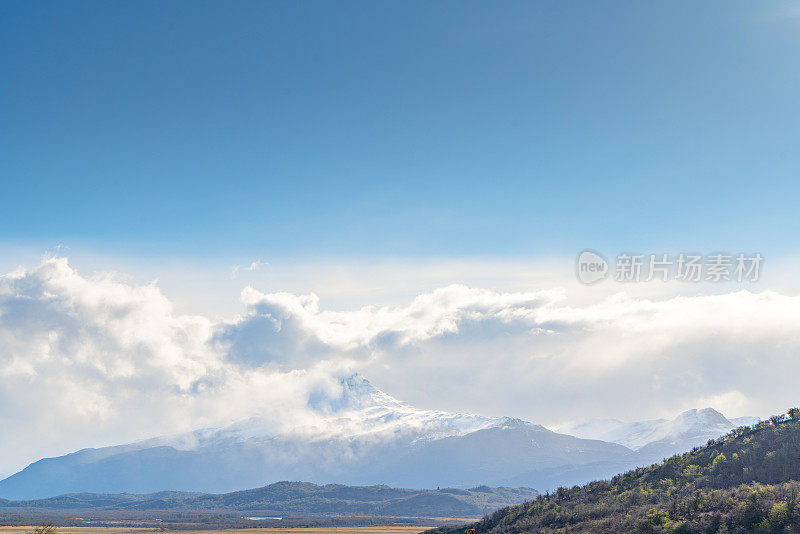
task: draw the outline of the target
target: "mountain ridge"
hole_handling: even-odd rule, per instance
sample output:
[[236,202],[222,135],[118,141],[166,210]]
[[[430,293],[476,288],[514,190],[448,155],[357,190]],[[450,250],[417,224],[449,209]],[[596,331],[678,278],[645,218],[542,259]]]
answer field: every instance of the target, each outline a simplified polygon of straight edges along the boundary
[[[708,433],[676,434],[681,440],[661,443],[635,451],[619,443],[568,435],[519,419],[418,409],[381,391],[357,373],[341,379],[335,386],[312,394],[308,403],[319,417],[286,433],[277,432],[271,422],[255,416],[222,428],[209,428],[109,447],[83,450],[58,457],[39,460],[0,482],[0,497],[19,499],[43,498],[65,493],[149,493],[166,490],[224,493],[247,487],[259,487],[277,480],[303,480],[317,484],[339,483],[356,486],[383,485],[424,488],[447,486],[466,488],[486,484],[496,486],[523,486],[546,490],[567,482],[579,483],[641,465],[706,441]],[[694,415],[695,420],[728,422],[710,432],[717,438],[733,424],[713,410]]]

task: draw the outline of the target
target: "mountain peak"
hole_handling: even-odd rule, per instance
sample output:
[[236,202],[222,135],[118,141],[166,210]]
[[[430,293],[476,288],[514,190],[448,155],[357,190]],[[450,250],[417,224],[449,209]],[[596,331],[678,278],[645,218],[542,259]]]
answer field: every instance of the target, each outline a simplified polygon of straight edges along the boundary
[[385,408],[395,408],[404,407],[403,403],[372,385],[366,378],[356,372],[350,375],[340,378],[335,385],[329,384],[315,388],[309,395],[308,406],[315,411],[325,414],[335,414],[378,407]]
[[714,427],[731,427],[732,424],[723,414],[712,408],[708,408],[687,410],[678,415],[672,422],[689,426]]
[[532,429],[550,432],[551,431],[540,425],[529,422],[522,419],[509,417],[501,417],[494,426],[495,428],[508,429]]
[[635,450],[639,450],[647,445],[662,442],[671,449],[676,451],[703,444],[711,437],[716,437],[725,433],[738,425],[713,408],[708,408],[686,410],[672,419],[659,419],[626,423],[618,420],[592,420],[570,425],[559,430],[584,438],[599,439],[620,444]]

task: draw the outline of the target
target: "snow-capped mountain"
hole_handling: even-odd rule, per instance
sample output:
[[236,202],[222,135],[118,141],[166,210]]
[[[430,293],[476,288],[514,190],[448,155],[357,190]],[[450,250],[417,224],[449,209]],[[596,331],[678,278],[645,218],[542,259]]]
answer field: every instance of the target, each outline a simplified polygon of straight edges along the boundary
[[514,485],[545,489],[605,477],[642,463],[641,449],[653,443],[697,433],[725,433],[730,423],[714,410],[683,414],[673,421],[648,422],[641,427],[615,424],[606,429],[605,440],[593,439],[589,426],[577,427],[578,437],[552,431],[527,421],[418,409],[379,390],[358,374],[342,379],[336,387],[310,394],[307,405],[314,417],[298,422],[290,431],[278,430],[269,419],[253,418],[219,429],[205,429],[101,449],[85,449],[65,456],[41,460],[0,482],[0,496],[15,499],[41,498],[66,493],[145,493],[166,490],[221,492],[261,486],[281,480],[358,485],[385,484],[398,487],[427,488],[442,486]]
[[638,452],[643,457],[649,460],[682,452],[697,446],[704,445],[708,440],[716,438],[739,426],[746,426],[759,422],[757,417],[744,417],[731,420],[712,408],[694,409],[683,412],[673,419],[659,419],[631,422],[625,422],[614,419],[594,419],[558,428],[563,432],[586,439],[596,439],[619,444]]
[[395,438],[402,436],[428,440],[461,435],[487,428],[506,424],[509,419],[485,417],[477,415],[418,409],[387,394],[374,386],[362,376],[355,374],[339,380],[339,387],[332,391],[328,390],[312,392],[308,401],[308,408],[316,416],[306,421],[298,421],[290,430],[278,429],[270,419],[256,417],[241,421],[221,429],[204,429],[184,434],[156,438],[135,444],[140,447],[167,446],[182,450],[195,450],[215,446],[221,443],[238,443],[257,442],[266,438],[273,439],[278,437],[315,442],[328,440],[361,438],[379,440],[388,436]]
[[751,416],[741,416],[743,417],[729,418],[729,419],[736,427],[740,427],[747,426],[747,427],[752,426],[760,422],[762,418]]

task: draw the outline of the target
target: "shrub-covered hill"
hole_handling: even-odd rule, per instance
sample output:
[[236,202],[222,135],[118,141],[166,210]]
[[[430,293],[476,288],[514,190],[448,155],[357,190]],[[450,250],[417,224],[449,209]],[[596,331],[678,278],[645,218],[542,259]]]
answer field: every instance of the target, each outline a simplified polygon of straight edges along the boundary
[[[652,532],[693,533],[800,532],[800,410],[792,408],[786,416],[776,416],[751,428],[743,427],[688,453],[671,457],[658,464],[621,474],[608,481],[595,482],[579,487],[563,488],[524,504],[499,510],[471,526],[479,533],[603,533]],[[442,528],[432,532],[462,534],[462,527],[457,529]]]

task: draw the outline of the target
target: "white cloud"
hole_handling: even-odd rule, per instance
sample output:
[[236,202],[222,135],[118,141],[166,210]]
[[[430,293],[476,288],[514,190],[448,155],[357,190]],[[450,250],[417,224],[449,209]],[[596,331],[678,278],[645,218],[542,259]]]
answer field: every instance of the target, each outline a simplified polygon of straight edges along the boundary
[[358,358],[374,355],[376,351],[416,344],[447,335],[457,335],[462,325],[476,321],[484,323],[492,321],[510,325],[516,321],[527,319],[537,307],[563,298],[561,291],[546,291],[530,293],[500,293],[454,285],[418,296],[406,307],[363,307],[357,310],[344,312],[321,310],[316,294],[298,296],[288,293],[264,294],[249,286],[242,293],[241,298],[249,313],[232,323],[221,325],[215,337],[236,360],[256,366],[271,362],[288,363],[307,363],[309,356],[340,354]]
[[800,373],[800,298],[767,291],[756,293],[741,291],[717,295],[646,298],[617,294],[593,301],[571,299],[564,290],[501,292],[455,284],[422,293],[403,304],[340,310],[326,309],[315,294],[265,293],[248,286],[241,293],[244,312],[226,321],[175,313],[172,303],[155,284],[133,285],[111,275],[83,276],[61,258],[49,258],[33,270],[18,269],[0,277],[0,472],[6,473],[44,455],[61,454],[87,446],[111,444],[262,415],[273,421],[277,430],[315,418],[307,403],[312,390],[331,386],[331,377],[354,368],[394,395],[429,408],[517,416],[544,423],[594,416],[640,418],[672,415],[683,409],[708,403],[733,415],[766,415],[799,402],[791,377]]
[[[269,264],[259,259],[250,263],[246,268],[246,270],[252,273],[262,267]],[[237,264],[232,267],[230,275],[231,279],[236,279],[238,276],[243,266]]]
[[83,278],[62,258],[51,258],[32,271],[18,270],[0,277],[0,436],[0,472],[6,472],[44,455],[61,454],[84,447],[109,444],[234,420],[257,411],[285,421],[284,412],[297,416],[304,406],[303,393],[331,374],[318,364],[308,371],[289,372],[263,369],[248,369],[227,363],[209,342],[216,326],[204,317],[174,314],[171,303],[155,285],[128,285],[108,275]]
[[254,271],[265,265],[267,265],[267,263],[259,259],[254,261],[248,266],[248,270],[250,271]]

